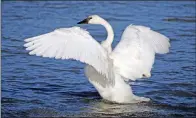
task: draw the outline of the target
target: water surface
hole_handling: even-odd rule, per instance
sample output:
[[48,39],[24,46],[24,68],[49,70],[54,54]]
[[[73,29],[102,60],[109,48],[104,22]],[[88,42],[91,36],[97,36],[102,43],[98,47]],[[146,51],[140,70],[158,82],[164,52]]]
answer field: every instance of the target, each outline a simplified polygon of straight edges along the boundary
[[[111,2],[66,2],[58,1],[54,2],[50,1],[26,2],[22,1],[16,2],[2,2],[2,47],[1,51],[2,57],[2,101],[2,117],[20,117],[69,116],[116,116],[165,117],[193,117],[196,115],[195,111],[196,107],[196,78],[195,70],[196,52],[195,48],[196,44],[195,33],[196,29],[195,2],[176,2],[172,1],[160,2],[130,2],[126,1],[120,2],[115,1]],[[89,83],[84,74],[84,64],[74,61],[65,61],[38,57],[29,55],[23,46],[24,39],[52,31],[57,28],[68,27],[75,26],[77,22],[92,14],[98,14],[110,22],[113,27],[115,34],[115,39],[113,45],[114,48],[119,41],[122,33],[126,26],[130,24],[147,26],[167,36],[171,39],[171,49],[169,54],[165,55],[156,55],[156,59],[152,73],[152,78],[131,83],[135,94],[151,98],[151,101],[147,103],[129,104],[115,104],[109,103],[101,99],[94,87]],[[105,39],[107,34],[104,28],[98,25],[79,25],[83,28],[87,29],[97,41],[101,41]]]

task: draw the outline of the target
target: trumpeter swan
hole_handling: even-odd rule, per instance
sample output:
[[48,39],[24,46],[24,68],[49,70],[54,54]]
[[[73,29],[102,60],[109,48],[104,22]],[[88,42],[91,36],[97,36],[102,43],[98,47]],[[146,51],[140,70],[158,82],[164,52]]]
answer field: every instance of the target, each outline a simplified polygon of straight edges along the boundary
[[38,36],[26,39],[25,40],[26,44],[24,45],[29,52],[30,55],[33,55],[58,59],[72,59],[80,61],[87,64],[85,68],[85,73],[90,83],[92,83],[99,93],[102,98],[113,102],[120,103],[132,103],[144,101],[149,101],[150,99],[148,98],[136,96],[132,93],[132,90],[130,86],[126,81],[131,80],[135,80],[141,78],[149,78],[151,75],[151,69],[154,62],[155,53],[163,54],[169,52],[170,43],[167,37],[144,26],[129,25],[123,33],[121,40],[117,46],[112,50],[111,44],[112,44],[114,37],[114,33],[112,28],[110,24],[104,19],[97,15],[92,15],[77,24],[101,24],[106,28],[107,32],[107,39],[100,44],[85,30],[79,27],[63,28],[54,30],[53,32],[48,33]]

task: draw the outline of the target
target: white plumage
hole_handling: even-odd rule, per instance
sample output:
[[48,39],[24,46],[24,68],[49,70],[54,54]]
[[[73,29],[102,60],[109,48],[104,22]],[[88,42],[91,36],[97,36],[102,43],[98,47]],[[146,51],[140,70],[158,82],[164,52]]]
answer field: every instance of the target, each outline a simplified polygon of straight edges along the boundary
[[107,70],[108,66],[103,63],[109,61],[106,59],[108,59],[106,51],[102,48],[100,44],[90,36],[88,32],[78,27],[74,27],[70,28],[65,28],[57,29],[52,32],[38,36],[24,40],[27,42],[24,46],[28,48],[25,49],[32,51],[28,54],[39,56],[52,58],[59,59],[74,59],[88,64],[92,66],[100,73],[106,75],[108,75]]
[[131,25],[127,27],[123,33],[121,40],[114,50],[112,51],[111,45],[113,40],[114,36],[113,30],[109,23],[102,18],[96,15],[93,15],[78,23],[99,24],[103,25],[106,29],[108,33],[107,39],[100,44],[86,31],[81,28],[77,27],[65,28],[57,29],[52,32],[41,35],[35,37],[29,38],[25,40],[26,44],[24,45],[29,52],[30,55],[33,55],[58,59],[74,59],[86,63],[87,65],[85,68],[85,73],[90,82],[93,84],[103,98],[107,100],[119,103],[128,103],[144,101],[149,101],[149,98],[140,97],[133,95],[132,91],[130,87],[125,81],[128,81],[129,79],[134,80],[145,77],[151,77],[151,69],[153,65],[156,52],[162,54],[169,52],[170,43],[168,38],[161,34],[152,30],[148,27]]
[[128,78],[134,80],[138,78],[142,78],[144,74],[146,77],[150,77],[150,73],[153,63],[154,63],[155,53],[159,53],[161,54],[169,52],[169,49],[170,45],[168,41],[169,41],[169,39],[163,35],[151,30],[148,27],[131,25],[127,27],[123,33],[121,40],[112,53],[111,56],[114,61],[114,65],[119,69],[118,73],[125,78]]

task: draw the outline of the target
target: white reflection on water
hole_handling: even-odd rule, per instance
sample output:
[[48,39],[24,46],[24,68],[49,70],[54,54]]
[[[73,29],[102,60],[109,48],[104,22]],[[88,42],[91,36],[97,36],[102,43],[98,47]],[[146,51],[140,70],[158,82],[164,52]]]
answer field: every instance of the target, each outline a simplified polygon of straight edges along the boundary
[[140,112],[149,112],[153,110],[152,108],[146,105],[148,103],[144,103],[130,104],[123,104],[109,103],[108,101],[102,100],[101,101],[97,101],[92,103],[91,108],[88,109],[91,110],[92,113],[96,113],[109,114],[114,114],[125,113],[129,113],[129,114],[137,112],[137,113]]

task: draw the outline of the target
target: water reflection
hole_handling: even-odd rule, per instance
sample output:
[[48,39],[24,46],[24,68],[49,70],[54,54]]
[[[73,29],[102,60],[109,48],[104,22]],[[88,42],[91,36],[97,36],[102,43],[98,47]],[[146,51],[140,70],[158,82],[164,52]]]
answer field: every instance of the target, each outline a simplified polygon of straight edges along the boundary
[[129,104],[118,104],[109,102],[104,100],[99,100],[101,101],[98,101],[91,103],[91,108],[88,109],[91,110],[92,113],[101,114],[99,113],[107,115],[109,114],[112,115],[116,114],[127,113],[132,114],[140,112],[148,112],[152,111],[152,108],[147,105],[149,103],[145,103]]

